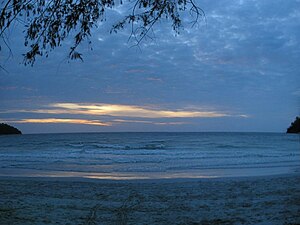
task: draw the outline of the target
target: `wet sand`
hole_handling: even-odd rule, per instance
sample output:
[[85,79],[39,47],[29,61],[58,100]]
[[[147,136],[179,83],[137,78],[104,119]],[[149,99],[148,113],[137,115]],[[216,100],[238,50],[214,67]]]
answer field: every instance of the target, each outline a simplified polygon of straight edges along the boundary
[[0,177],[0,224],[139,224],[231,224],[300,224],[300,174],[289,176],[275,176],[232,178],[202,179],[173,179],[120,181],[88,179],[40,178],[22,178]]

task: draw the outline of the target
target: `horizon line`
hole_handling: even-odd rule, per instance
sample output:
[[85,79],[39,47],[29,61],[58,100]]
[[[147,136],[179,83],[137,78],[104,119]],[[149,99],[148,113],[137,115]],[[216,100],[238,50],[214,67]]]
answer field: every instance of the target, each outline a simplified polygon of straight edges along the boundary
[[[22,133],[22,135],[30,135],[49,134],[85,134],[110,133],[267,133],[282,134],[286,134],[286,132],[272,131],[93,131],[89,132],[58,132],[40,133]],[[6,136],[8,135],[4,135],[2,136]]]

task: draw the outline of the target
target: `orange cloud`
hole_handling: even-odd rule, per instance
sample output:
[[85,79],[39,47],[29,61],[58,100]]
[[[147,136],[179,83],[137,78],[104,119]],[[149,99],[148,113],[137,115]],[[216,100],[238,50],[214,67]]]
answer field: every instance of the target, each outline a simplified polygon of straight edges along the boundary
[[102,122],[98,120],[93,120],[75,119],[66,119],[48,118],[44,118],[42,119],[23,119],[15,121],[11,121],[11,122],[20,123],[59,123],[76,124],[94,125],[99,126],[111,126],[111,124],[110,123]]
[[213,111],[187,110],[164,110],[160,109],[148,108],[143,106],[129,105],[107,104],[101,104],[97,103],[93,104],[73,103],[55,103],[49,105],[50,109],[27,110],[26,112],[38,113],[57,114],[81,114],[85,115],[106,116],[130,117],[147,118],[202,118],[226,117],[227,116],[231,116],[230,114]]
[[[27,110],[11,110],[11,112],[20,112],[44,114],[63,115],[86,115],[95,117],[98,116],[106,116],[117,117],[115,118],[111,118],[111,121],[105,122],[99,120],[85,119],[78,119],[66,118],[62,119],[58,118],[24,119],[9,122],[22,123],[55,123],[78,124],[101,126],[111,126],[115,124],[126,123],[140,123],[158,125],[178,125],[187,124],[187,122],[179,121],[161,121],[161,120],[168,118],[204,118],[231,117],[249,117],[246,115],[237,115],[214,111],[205,111],[198,109],[195,107],[187,109],[170,110],[151,107],[132,105],[109,104],[93,103],[52,103],[43,109]],[[152,120],[159,119],[160,121],[154,121]],[[135,118],[131,120],[125,118]],[[8,113],[6,111],[1,113]],[[134,119],[139,118],[141,119]]]
[[120,123],[143,123],[147,124],[162,125],[177,125],[188,124],[185,122],[157,122],[153,121],[137,120],[126,120],[120,119],[116,119],[111,122]]

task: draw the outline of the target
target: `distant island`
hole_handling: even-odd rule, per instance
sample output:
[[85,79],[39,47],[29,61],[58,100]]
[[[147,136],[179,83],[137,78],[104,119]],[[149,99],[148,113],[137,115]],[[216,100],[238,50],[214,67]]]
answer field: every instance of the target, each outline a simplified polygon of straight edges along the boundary
[[7,124],[1,123],[0,124],[0,135],[4,135],[17,134],[22,134],[22,132],[16,128]]
[[296,117],[295,121],[291,123],[290,127],[287,129],[287,133],[300,133],[300,117]]

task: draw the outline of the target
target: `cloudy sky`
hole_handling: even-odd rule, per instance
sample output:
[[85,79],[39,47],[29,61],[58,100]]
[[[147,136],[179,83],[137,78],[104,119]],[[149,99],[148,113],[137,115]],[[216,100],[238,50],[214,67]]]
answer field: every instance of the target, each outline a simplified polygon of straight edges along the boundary
[[7,71],[0,70],[0,119],[19,128],[25,133],[71,132],[134,131],[232,131],[285,132],[286,128],[300,112],[300,1],[295,0],[235,1],[198,1],[198,5],[206,12],[206,18],[193,27],[184,15],[184,29],[176,36],[167,21],[160,21],[154,28],[153,40],[144,40],[139,47],[133,47],[133,42],[128,41],[130,28],[113,35],[109,33],[111,25],[128,12],[126,7],[122,6],[108,12],[106,21],[93,31],[92,43],[93,51],[88,50],[88,44],[82,44],[81,49],[85,62],[75,61],[68,62],[66,49],[70,47],[68,41],[61,48],[54,50],[48,58],[39,58],[33,67],[22,65],[22,55],[26,50],[23,45],[24,41],[18,25],[11,30],[9,40],[13,55],[9,55],[5,49],[0,52],[1,63]]

